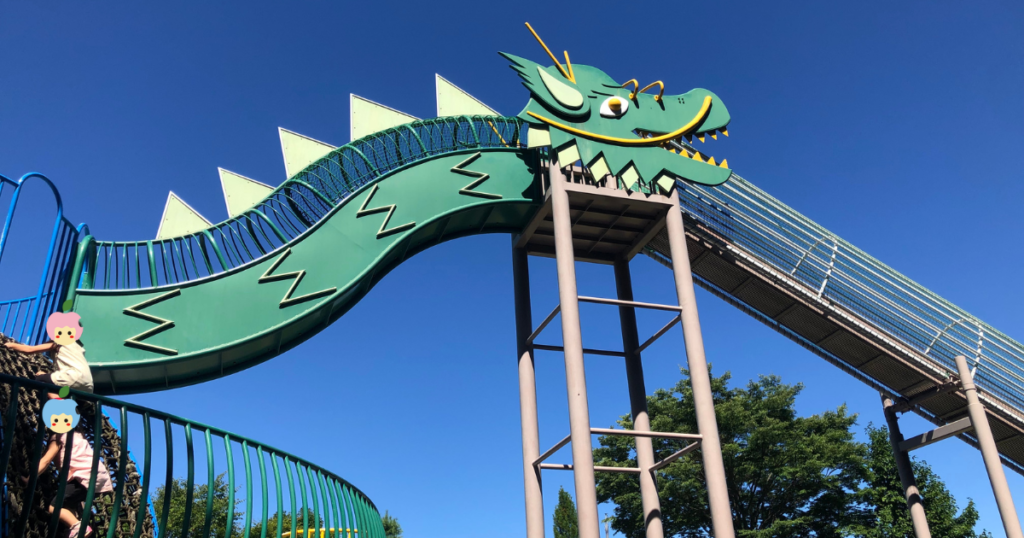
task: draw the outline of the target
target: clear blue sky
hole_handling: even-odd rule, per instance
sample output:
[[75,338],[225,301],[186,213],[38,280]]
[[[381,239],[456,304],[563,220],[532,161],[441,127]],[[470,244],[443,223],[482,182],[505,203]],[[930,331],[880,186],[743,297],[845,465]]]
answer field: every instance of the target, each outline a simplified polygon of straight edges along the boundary
[[[702,86],[722,96],[733,116],[729,140],[717,144],[736,172],[862,249],[1019,340],[1024,339],[1024,217],[1024,5],[1019,2],[772,3],[530,3],[255,2],[82,3],[8,2],[0,12],[0,173],[12,176],[39,170],[58,182],[71,221],[88,222],[95,237],[108,240],[152,239],[169,189],[215,222],[227,217],[215,169],[220,166],[275,186],[285,179],[276,128],[280,126],[338,145],[348,142],[348,93],[355,93],[423,118],[435,115],[433,73],[439,73],[506,115],[520,112],[528,95],[497,50],[542,60],[544,55],[522,25],[529,19],[555,50],[569,49],[573,62],[598,66],[617,79],[663,80],[671,94]],[[236,431],[316,461],[350,480],[398,518],[410,537],[518,537],[524,534],[520,443],[509,237],[496,235],[457,240],[420,254],[394,271],[344,318],[292,352],[227,379],[128,400]],[[806,415],[845,404],[860,416],[860,426],[884,421],[876,393],[707,293],[697,292],[708,355],[718,373],[729,369],[738,383],[767,372],[807,386],[797,406]],[[964,505],[969,496],[978,503],[984,528],[1002,533],[979,453],[954,440],[920,450]],[[608,426],[629,410],[623,370],[618,361],[594,358],[587,364],[593,425]],[[569,432],[561,357],[543,352],[537,357],[543,446],[552,444]],[[47,218],[28,215],[0,268],[0,298],[10,298],[34,290],[39,254],[29,243]],[[648,390],[674,385],[684,362],[680,334],[674,332],[644,355]],[[638,300],[671,302],[671,273],[640,256],[633,268]],[[611,309],[583,309],[585,342],[595,347],[618,345],[618,324]],[[533,261],[535,320],[556,304],[553,264],[548,260]],[[609,268],[579,266],[581,294],[613,295]],[[560,483],[571,489],[570,473],[544,475],[549,514]],[[1009,475],[1019,512],[1024,513],[1024,477]],[[911,416],[902,422],[908,435],[929,427]],[[663,320],[641,317],[641,332],[652,332]],[[31,191],[26,202],[44,209],[42,193]],[[325,413],[337,419],[331,428],[320,426]]]

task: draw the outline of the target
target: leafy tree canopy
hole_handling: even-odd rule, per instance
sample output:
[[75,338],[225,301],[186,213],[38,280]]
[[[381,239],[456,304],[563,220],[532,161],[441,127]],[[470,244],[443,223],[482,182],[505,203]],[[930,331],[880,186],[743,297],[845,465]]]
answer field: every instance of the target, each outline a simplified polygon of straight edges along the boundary
[[382,518],[382,522],[386,538],[402,538],[403,534],[402,528],[397,519],[389,515],[387,510]]
[[[867,465],[868,469],[868,478],[864,493],[866,502],[871,508],[874,517],[870,528],[860,530],[854,535],[860,538],[914,537],[913,530],[891,447],[887,427],[877,428],[869,426],[867,432],[869,437]],[[950,538],[977,538],[992,537],[989,533],[983,531],[979,536],[974,530],[979,514],[971,499],[959,515],[956,501],[943,482],[925,461],[914,458],[912,464],[916,482],[924,500],[926,515],[932,536]]]
[[[777,376],[762,376],[741,388],[728,389],[729,374],[711,378],[731,504],[737,535],[744,538],[808,537],[913,538],[913,534],[886,430],[868,427],[869,444],[856,442],[852,431],[857,416],[848,414],[845,406],[807,417],[798,417],[794,401],[804,386],[783,384]],[[711,524],[702,462],[698,449],[657,472],[665,536],[685,537],[710,536]],[[915,459],[914,469],[925,503],[933,537],[974,538],[991,536],[972,531],[979,515],[972,501],[959,515],[955,500],[928,465]],[[596,477],[599,502],[613,501],[617,506],[612,528],[630,538],[644,538],[644,525],[638,479],[635,475],[601,473]],[[682,370],[684,378],[671,390],[659,390],[647,398],[652,430],[665,432],[698,433],[688,371]],[[634,443],[630,437],[603,436],[594,452],[596,465],[636,467]],[[655,460],[661,460],[681,448],[679,441],[654,439]],[[633,421],[626,414],[617,423],[630,430]]]
[[[797,417],[793,404],[803,386],[783,384],[777,376],[763,376],[742,388],[728,389],[729,373],[711,380],[731,502],[738,535],[748,537],[842,536],[842,530],[865,521],[865,511],[858,506],[859,483],[867,477],[863,462],[866,448],[854,441],[851,429],[857,419],[843,407],[808,417]],[[710,536],[711,524],[703,467],[699,451],[695,451],[658,472],[658,484],[666,536]],[[630,538],[643,538],[644,526],[638,480],[633,474],[599,474],[597,485],[599,500],[617,503],[614,529]],[[683,370],[684,377],[672,390],[659,390],[647,400],[653,431],[698,433],[694,404],[687,371]],[[637,466],[632,438],[607,435],[599,440],[603,446],[594,450],[597,464],[617,466]],[[681,448],[678,440],[654,439],[655,460],[663,459]],[[623,428],[633,428],[629,415],[618,420]]]
[[[306,534],[302,534],[304,529],[304,521],[308,521],[311,529],[316,528],[326,528],[323,523],[323,517],[316,518],[313,509],[307,507],[305,510],[306,519],[303,518],[303,512],[300,510],[295,520],[296,530],[295,536],[301,536],[305,538]],[[275,512],[272,516],[268,517],[267,524],[267,537],[276,537],[278,528],[278,514]],[[292,514],[286,510],[281,517],[281,528],[282,532],[291,532],[292,528]],[[249,538],[262,538],[262,521],[258,521],[252,524],[249,533]]]
[[[231,536],[241,538],[243,534],[240,522],[243,514],[235,508],[233,518],[228,523],[228,499],[229,489],[222,473],[216,477],[213,486],[213,507],[210,530],[210,535],[224,537],[229,523],[231,527]],[[171,484],[169,509],[165,526],[159,530],[160,537],[181,538],[185,536],[182,532],[185,516],[187,484],[185,480],[175,478]],[[191,512],[187,536],[201,536],[205,524],[208,490],[208,485],[194,485]],[[158,515],[162,510],[166,493],[165,487],[159,486],[151,503]],[[236,499],[235,506],[240,504],[242,500]]]

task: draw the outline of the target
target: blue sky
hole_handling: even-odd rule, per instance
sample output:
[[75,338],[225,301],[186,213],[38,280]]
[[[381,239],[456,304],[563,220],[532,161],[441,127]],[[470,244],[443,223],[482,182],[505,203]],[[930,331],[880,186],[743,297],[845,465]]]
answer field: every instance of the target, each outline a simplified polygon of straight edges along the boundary
[[[72,222],[88,222],[94,235],[105,240],[152,239],[169,189],[216,223],[227,216],[217,177],[218,165],[275,186],[285,179],[276,128],[286,128],[338,145],[348,142],[348,93],[355,93],[423,118],[435,115],[433,76],[437,72],[504,114],[516,114],[528,96],[497,50],[543,61],[543,53],[522,25],[529,20],[554,50],[568,49],[574,63],[598,66],[617,79],[663,80],[670,94],[701,86],[719,94],[734,117],[722,152],[737,173],[857,246],[1018,340],[1024,339],[1024,218],[1024,152],[1024,6],[1018,2],[942,3],[578,3],[359,3],[251,1],[207,3],[5,4],[0,14],[0,173],[10,176],[41,171],[57,182]],[[125,399],[237,432],[296,453],[347,478],[400,520],[408,536],[523,536],[524,526],[509,237],[494,235],[457,240],[425,251],[394,271],[345,317],[295,350],[250,370],[202,385]],[[876,393],[721,301],[697,291],[708,356],[716,372],[731,371],[737,384],[767,372],[806,385],[797,407],[805,415],[847,404],[863,425],[884,421]],[[986,529],[1002,532],[979,454],[961,442],[949,441],[920,450],[961,501],[976,500]],[[27,295],[36,286],[39,239],[49,218],[27,213],[0,266],[0,298]],[[612,359],[594,358],[586,364],[593,425],[608,426],[629,410],[623,368]],[[561,357],[541,351],[537,361],[543,447],[569,432]],[[673,386],[684,361],[680,334],[674,332],[644,354],[647,389]],[[673,301],[670,273],[641,256],[632,267],[638,301]],[[583,307],[584,339],[588,346],[617,345],[615,310]],[[553,262],[533,260],[535,320],[557,302]],[[580,265],[580,293],[613,296],[610,268]],[[572,490],[570,473],[544,475],[548,517],[560,483]],[[1010,474],[1019,512],[1024,513],[1024,478]],[[49,210],[42,191],[30,190],[26,206]],[[910,416],[902,422],[907,435],[929,427]],[[655,330],[663,320],[641,316],[641,334]],[[324,415],[340,418],[341,427],[321,428]]]

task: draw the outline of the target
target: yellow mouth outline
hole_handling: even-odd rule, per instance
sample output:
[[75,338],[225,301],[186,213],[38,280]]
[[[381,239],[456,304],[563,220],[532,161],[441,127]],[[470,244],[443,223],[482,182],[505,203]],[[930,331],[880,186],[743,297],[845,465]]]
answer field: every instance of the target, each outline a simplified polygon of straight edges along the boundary
[[705,119],[711,108],[712,96],[706,96],[701,108],[695,117],[682,127],[673,132],[650,138],[640,139],[628,139],[608,136],[589,132],[569,126],[539,115],[531,111],[526,111],[529,115],[543,122],[560,129],[586,138],[624,145],[641,146],[655,146],[688,133]]

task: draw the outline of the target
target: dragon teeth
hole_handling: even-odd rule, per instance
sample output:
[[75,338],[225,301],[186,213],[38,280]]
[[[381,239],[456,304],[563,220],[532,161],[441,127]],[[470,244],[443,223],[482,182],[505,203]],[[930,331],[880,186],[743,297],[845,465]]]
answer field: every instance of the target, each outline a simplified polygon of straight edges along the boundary
[[[728,164],[727,159],[723,159],[721,163],[717,163],[712,155],[705,160],[700,153],[695,151],[691,158],[700,162],[714,166],[717,166],[723,168],[729,168]],[[686,151],[683,151],[679,154],[686,156],[688,156]]]

